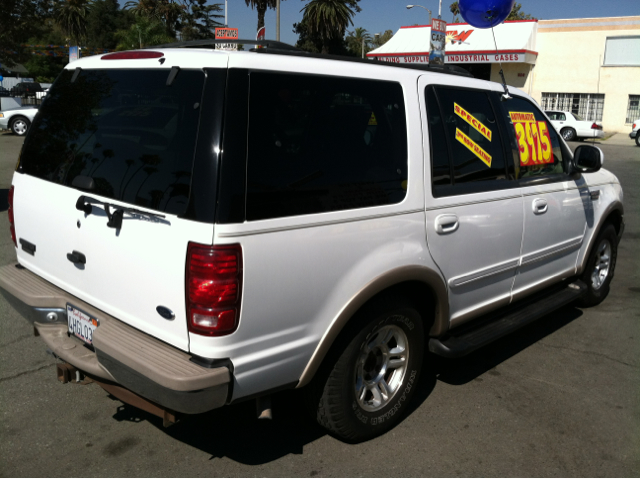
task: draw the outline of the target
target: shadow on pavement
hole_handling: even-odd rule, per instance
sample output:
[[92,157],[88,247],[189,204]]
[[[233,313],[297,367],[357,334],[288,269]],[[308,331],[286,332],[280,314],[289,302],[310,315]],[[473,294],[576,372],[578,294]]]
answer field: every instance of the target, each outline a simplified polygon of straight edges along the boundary
[[462,385],[467,383],[487,372],[539,341],[570,323],[583,315],[582,311],[571,305],[560,309],[513,333],[501,339],[462,358],[456,359],[447,359],[431,355],[433,372],[437,375],[437,379],[451,385]]
[[0,212],[7,211],[8,209],[8,189],[0,189]]
[[[179,422],[165,429],[161,419],[127,404],[120,406],[113,418],[118,421],[139,422],[143,420],[148,421],[174,439],[206,452],[211,459],[226,457],[244,465],[258,465],[268,463],[290,454],[303,454],[304,446],[328,434],[313,421],[305,409],[302,390],[288,390],[273,394],[272,399],[273,421],[256,419],[255,401],[251,400],[229,406],[199,415],[183,416]],[[463,358],[453,360],[426,354],[421,378],[404,420],[411,420],[411,414],[427,400],[439,380],[452,385],[464,385],[581,316],[583,312],[574,307],[565,307],[510,335]]]
[[226,457],[241,464],[256,465],[268,463],[291,454],[302,454],[304,446],[327,434],[311,419],[305,409],[302,390],[288,390],[273,394],[272,399],[273,420],[258,420],[256,416],[256,408],[254,399],[198,415],[183,416],[179,422],[167,428],[163,428],[161,419],[129,405],[120,406],[113,418],[119,421],[127,421],[138,422],[146,420],[173,438],[209,454],[211,459]]

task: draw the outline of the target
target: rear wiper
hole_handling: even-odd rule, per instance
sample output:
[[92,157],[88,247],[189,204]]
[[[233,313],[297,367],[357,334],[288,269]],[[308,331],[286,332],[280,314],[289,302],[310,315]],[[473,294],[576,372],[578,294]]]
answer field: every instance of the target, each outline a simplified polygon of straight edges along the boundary
[[[92,205],[94,204],[103,206],[108,218],[107,226],[111,228],[120,229],[121,230],[124,212],[134,216],[136,215],[150,221],[158,223],[166,216],[123,206],[107,203],[87,196],[81,195],[76,202],[76,209],[82,211],[88,215],[92,213]],[[110,208],[115,208],[112,214]]]

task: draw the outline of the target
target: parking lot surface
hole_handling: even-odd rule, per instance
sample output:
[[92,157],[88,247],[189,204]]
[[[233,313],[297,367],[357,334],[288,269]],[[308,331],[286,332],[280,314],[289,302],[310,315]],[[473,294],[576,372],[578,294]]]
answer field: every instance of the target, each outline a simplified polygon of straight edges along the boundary
[[[617,270],[608,299],[597,308],[583,310],[569,306],[461,360],[446,360],[428,355],[425,360],[427,369],[413,403],[413,410],[399,426],[380,438],[358,445],[347,445],[327,435],[306,417],[299,390],[280,393],[273,397],[273,422],[262,422],[255,419],[255,404],[250,401],[196,416],[191,416],[166,429],[160,419],[117,401],[96,385],[59,384],[55,376],[55,360],[46,354],[44,344],[32,334],[31,327],[0,296],[0,476],[295,476],[299,477],[340,476],[639,476],[640,468],[640,149],[624,135],[617,135],[599,145],[605,153],[605,166],[618,176],[624,189],[626,231],[619,247]],[[8,189],[23,139],[0,132],[0,265],[16,261],[6,213]]]

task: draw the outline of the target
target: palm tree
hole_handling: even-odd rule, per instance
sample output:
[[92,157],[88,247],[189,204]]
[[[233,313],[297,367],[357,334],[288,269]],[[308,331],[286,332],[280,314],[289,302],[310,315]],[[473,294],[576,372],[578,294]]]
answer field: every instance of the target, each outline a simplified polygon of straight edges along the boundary
[[129,10],[138,18],[145,18],[149,20],[154,20],[163,22],[169,34],[175,36],[176,25],[183,14],[188,9],[185,4],[180,4],[172,0],[132,0],[125,3],[124,9]]
[[276,9],[277,0],[245,0],[246,5],[251,7],[252,9],[256,9],[258,13],[258,20],[257,31],[265,25],[264,19],[267,8]]
[[118,44],[115,50],[125,50],[141,48],[148,46],[174,42],[176,41],[175,37],[168,34],[163,24],[158,19],[141,16],[136,19],[136,23],[131,25],[129,29],[116,31],[114,35],[118,40]]
[[303,22],[306,18],[311,33],[318,33],[322,40],[322,54],[329,54],[329,41],[334,38],[343,36],[348,25],[353,25],[352,18],[355,13],[347,4],[344,0],[311,0],[300,12],[304,12],[303,17]]
[[353,31],[348,32],[346,39],[349,50],[353,53],[357,55],[362,55],[362,58],[370,49],[372,40],[372,36],[368,33],[366,29],[358,27]]
[[93,3],[92,0],[66,0],[58,5],[54,13],[56,22],[66,34],[71,42],[77,45],[86,37],[87,27],[87,17]]

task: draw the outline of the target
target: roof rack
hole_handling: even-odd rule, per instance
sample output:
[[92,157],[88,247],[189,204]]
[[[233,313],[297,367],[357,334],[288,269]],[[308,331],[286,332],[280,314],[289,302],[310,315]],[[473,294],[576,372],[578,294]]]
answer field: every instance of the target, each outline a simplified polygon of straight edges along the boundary
[[160,48],[196,48],[211,47],[217,44],[231,44],[254,45],[258,45],[262,47],[277,50],[294,51],[303,52],[303,50],[289,44],[272,40],[261,40],[239,39],[206,39],[204,40],[196,40],[163,44],[146,47],[143,49]]
[[261,40],[239,39],[235,40],[219,39],[206,39],[157,45],[149,47],[145,47],[145,49],[158,48],[203,48],[212,47],[218,44],[230,44],[257,45],[263,48],[253,48],[248,51],[263,54],[271,54],[297,56],[311,58],[326,59],[349,62],[372,64],[400,68],[404,68],[469,77],[473,78],[473,75],[463,68],[455,65],[444,65],[404,64],[387,62],[374,59],[373,60],[347,56],[313,53],[307,52],[289,44],[272,40]]

